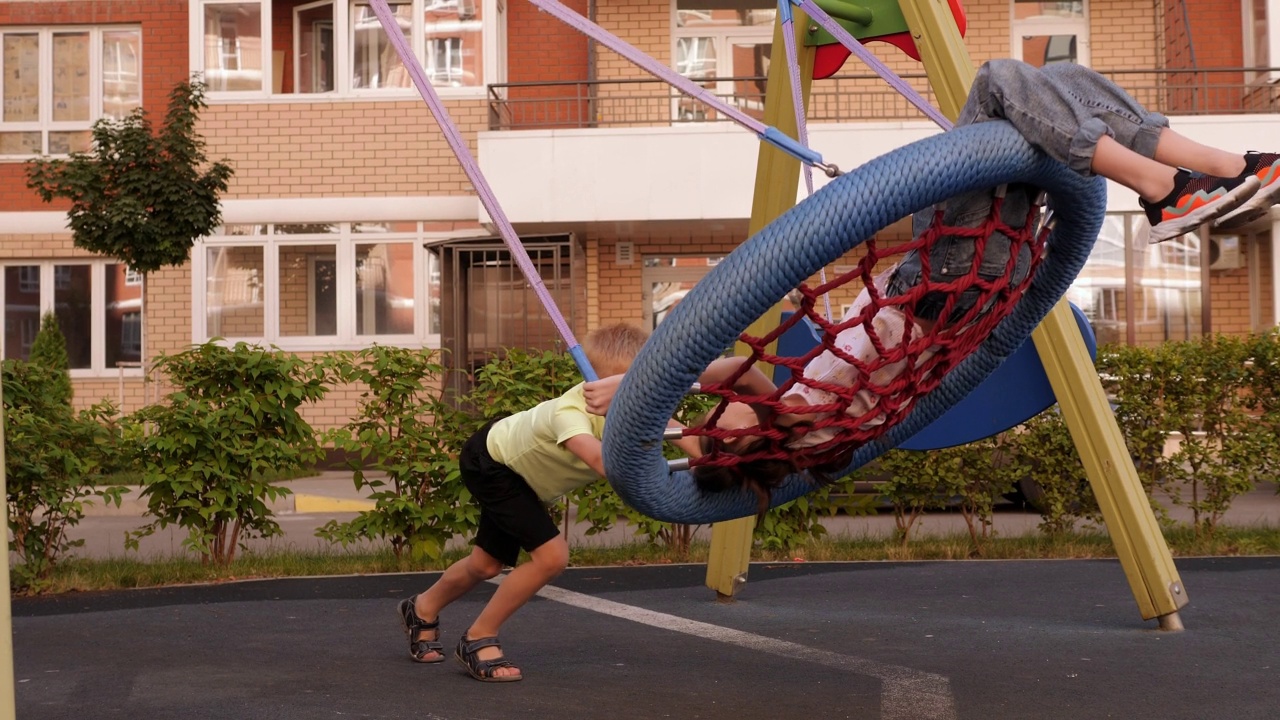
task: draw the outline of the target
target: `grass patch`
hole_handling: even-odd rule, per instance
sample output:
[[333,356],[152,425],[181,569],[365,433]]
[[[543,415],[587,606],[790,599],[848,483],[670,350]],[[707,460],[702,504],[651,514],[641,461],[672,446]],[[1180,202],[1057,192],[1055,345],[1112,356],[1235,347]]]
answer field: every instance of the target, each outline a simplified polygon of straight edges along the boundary
[[[438,562],[396,559],[390,551],[357,551],[353,550],[248,552],[226,567],[204,565],[190,555],[144,560],[125,557],[99,560],[71,559],[60,564],[38,590],[41,595],[286,577],[440,571],[469,552],[470,548],[448,551]],[[921,537],[905,545],[893,538],[836,536],[814,540],[802,548],[784,552],[756,550],[752,559],[759,562],[886,561],[931,561],[981,559],[1100,559],[1116,557],[1110,538],[1102,532],[1075,532],[1052,536],[1036,535],[989,538],[977,549],[966,534]],[[1197,537],[1189,528],[1167,529],[1165,535],[1174,557],[1280,555],[1280,529],[1271,526],[1223,527],[1212,536]],[[708,562],[709,544],[695,541],[687,553],[677,553],[666,548],[640,543],[606,547],[578,546],[571,551],[570,566],[629,566]]]

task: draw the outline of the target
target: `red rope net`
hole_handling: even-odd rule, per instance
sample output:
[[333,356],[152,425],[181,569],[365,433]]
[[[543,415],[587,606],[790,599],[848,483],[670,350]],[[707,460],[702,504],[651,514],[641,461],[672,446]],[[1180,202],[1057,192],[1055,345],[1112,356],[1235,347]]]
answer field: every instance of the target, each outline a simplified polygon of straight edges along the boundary
[[[1044,255],[1048,232],[1034,188],[1010,186],[1009,192],[1023,192],[1028,199],[1026,216],[1006,217],[1006,193],[997,191],[987,216],[961,226],[943,224],[953,214],[938,206],[928,227],[908,243],[881,248],[874,238],[865,243],[865,253],[852,269],[823,284],[798,288],[801,298],[797,311],[762,338],[743,334],[739,339],[751,350],[739,370],[723,383],[704,385],[700,392],[720,397],[716,406],[698,426],[689,428],[685,434],[709,437],[709,452],[691,461],[693,465],[729,466],[762,459],[784,459],[803,469],[839,462],[860,445],[877,438],[906,417],[915,399],[936,388],[945,375],[980,345],[1021,298]],[[768,395],[740,395],[733,390],[734,383],[755,363],[787,367],[791,377]],[[821,340],[811,351],[793,358],[767,352],[767,348],[795,326],[808,321]],[[717,424],[731,401],[765,408],[773,420],[755,428],[723,428]],[[821,309],[823,297],[857,282],[864,288],[842,318],[828,320]],[[736,443],[733,452],[725,451],[724,441],[748,435],[760,440]],[[967,256],[967,267],[948,267],[958,256]],[[771,368],[760,368],[771,378]]]

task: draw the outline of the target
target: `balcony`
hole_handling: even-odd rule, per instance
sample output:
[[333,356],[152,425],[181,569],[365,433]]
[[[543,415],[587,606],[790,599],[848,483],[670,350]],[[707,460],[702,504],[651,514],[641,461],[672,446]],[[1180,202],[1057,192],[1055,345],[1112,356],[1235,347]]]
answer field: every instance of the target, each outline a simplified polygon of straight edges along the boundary
[[[495,84],[489,86],[489,129],[510,130],[621,127],[663,127],[686,123],[719,122],[725,118],[656,79]],[[1258,81],[1246,82],[1245,77],[1280,74],[1280,70],[1229,69],[1197,70],[1114,70],[1103,73],[1149,109],[1171,116],[1239,114],[1270,114],[1280,111],[1280,86]],[[926,120],[923,115],[875,74],[841,75],[814,83],[807,120],[816,123]],[[726,103],[759,118],[762,113],[767,83],[765,77],[727,77],[702,80],[701,84]],[[923,73],[901,76],[932,103],[936,102]]]
[[[513,222],[537,226],[602,222],[685,221],[743,219],[750,214],[758,140],[713,110],[682,95],[658,80],[638,79],[505,84],[489,86],[489,132],[479,134],[481,164]],[[1280,87],[1263,81],[1279,72],[1236,68],[1198,71],[1114,70],[1105,74],[1149,108],[1169,116],[1178,131],[1207,144],[1236,149],[1270,149],[1274,144],[1275,113],[1280,110]],[[811,146],[842,168],[852,168],[889,150],[938,131],[933,124],[877,76],[866,74],[839,76],[814,83],[807,115]],[[728,77],[699,81],[724,101],[757,118],[763,117],[765,77]],[[1114,184],[1108,200],[1111,211],[1137,210],[1136,196]],[[923,73],[903,77],[933,103]]]

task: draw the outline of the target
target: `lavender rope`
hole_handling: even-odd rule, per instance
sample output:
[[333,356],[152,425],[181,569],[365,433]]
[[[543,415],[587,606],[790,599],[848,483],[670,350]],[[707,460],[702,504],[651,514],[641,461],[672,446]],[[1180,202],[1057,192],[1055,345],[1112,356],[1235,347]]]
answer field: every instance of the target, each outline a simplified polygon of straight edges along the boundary
[[770,143],[807,164],[823,166],[822,156],[777,130],[764,124],[716,97],[711,92],[672,70],[597,24],[579,14],[556,0],[529,0],[532,4],[556,17],[573,28],[610,48],[650,74],[662,80],[692,98],[714,109],[742,127],[754,132],[763,140]]
[[[779,0],[779,13],[786,56],[789,71],[798,142],[807,147],[809,143],[807,131],[806,111],[801,83],[801,77],[794,28],[794,18],[791,6],[791,0]],[[814,188],[811,166],[803,165],[802,170],[808,196],[812,196]],[[832,309],[829,293],[822,293],[826,320],[832,321]],[[824,287],[827,283],[825,266],[820,271],[820,281]]]
[[383,28],[420,94],[429,107],[445,138],[477,193],[482,204],[498,228],[505,243],[525,278],[548,313],[585,379],[589,381],[598,378],[534,265],[457,128],[418,62],[385,0],[372,0],[371,5]]
[[791,0],[838,40],[841,44],[860,59],[923,113],[944,130],[951,130],[954,124],[934,107],[902,78],[889,68],[829,15],[811,0]]

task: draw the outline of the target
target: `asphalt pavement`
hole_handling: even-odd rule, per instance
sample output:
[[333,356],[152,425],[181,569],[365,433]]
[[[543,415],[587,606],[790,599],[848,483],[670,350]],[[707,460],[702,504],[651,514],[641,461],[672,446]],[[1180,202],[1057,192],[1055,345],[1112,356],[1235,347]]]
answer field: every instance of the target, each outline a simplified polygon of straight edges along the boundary
[[[1171,634],[1140,618],[1118,562],[1084,560],[756,564],[736,603],[717,603],[702,584],[704,568],[690,565],[570,569],[504,626],[504,649],[526,674],[522,682],[498,685],[476,683],[451,660],[430,666],[411,662],[395,603],[431,584],[435,573],[279,580],[16,599],[13,605],[18,717],[27,720],[76,718],[298,720],[347,717],[416,720],[731,718],[735,720],[821,719],[968,720],[1114,718],[1272,720],[1280,707],[1280,634],[1276,605],[1280,592],[1280,558],[1183,559],[1177,563],[1191,600],[1182,612],[1187,630]],[[451,647],[494,589],[486,583],[441,614],[444,642]]]

